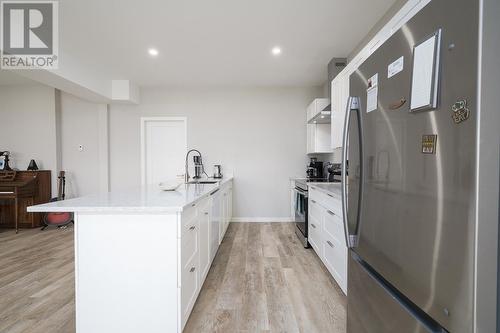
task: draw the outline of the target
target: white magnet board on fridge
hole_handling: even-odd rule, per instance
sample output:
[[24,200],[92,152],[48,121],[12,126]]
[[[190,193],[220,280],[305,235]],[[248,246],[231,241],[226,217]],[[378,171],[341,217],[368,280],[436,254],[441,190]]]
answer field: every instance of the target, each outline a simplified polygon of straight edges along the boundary
[[410,107],[410,111],[416,111],[434,109],[437,107],[438,90],[439,82],[440,45],[441,33],[440,29],[420,43],[414,46],[413,55],[412,80],[411,84]]

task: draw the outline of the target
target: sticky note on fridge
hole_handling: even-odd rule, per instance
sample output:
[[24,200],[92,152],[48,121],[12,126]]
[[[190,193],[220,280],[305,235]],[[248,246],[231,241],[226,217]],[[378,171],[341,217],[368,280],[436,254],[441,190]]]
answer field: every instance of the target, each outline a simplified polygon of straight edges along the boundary
[[439,30],[431,36],[419,44],[415,45],[413,52],[413,64],[412,73],[410,110],[414,111],[437,108],[437,97],[439,74],[440,48],[440,42],[441,30]]
[[371,77],[368,81],[367,96],[367,112],[369,112],[373,111],[377,109],[378,99],[378,73],[377,73]]

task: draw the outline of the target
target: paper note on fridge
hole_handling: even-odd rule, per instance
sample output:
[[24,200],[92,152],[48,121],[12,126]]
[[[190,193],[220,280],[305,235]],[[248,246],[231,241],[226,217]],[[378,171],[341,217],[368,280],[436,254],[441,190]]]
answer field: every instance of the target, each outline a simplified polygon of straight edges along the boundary
[[378,99],[378,73],[377,73],[371,77],[368,81],[367,96],[367,112],[369,112],[373,111],[377,109]]
[[436,107],[437,103],[437,96],[438,80],[439,74],[437,69],[439,69],[440,31],[437,31],[437,33],[418,45],[414,48],[411,90],[411,110],[431,109]]
[[392,77],[403,70],[404,66],[404,56],[401,56],[396,60],[392,62],[392,63],[388,65],[388,71],[387,78],[391,78]]

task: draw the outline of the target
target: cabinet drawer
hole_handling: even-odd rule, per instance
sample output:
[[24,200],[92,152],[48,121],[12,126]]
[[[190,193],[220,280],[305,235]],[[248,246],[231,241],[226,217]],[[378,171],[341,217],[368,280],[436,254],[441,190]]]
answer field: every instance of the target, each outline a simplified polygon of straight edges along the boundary
[[201,217],[204,214],[209,212],[210,205],[210,199],[207,198],[202,200],[196,205],[197,211],[197,216]]
[[182,269],[181,278],[182,279],[181,286],[181,303],[183,327],[185,325],[193,307],[196,300],[199,287],[198,261],[198,257],[196,256]]
[[347,249],[342,243],[335,239],[330,237],[326,236],[323,241],[324,256],[324,260],[325,265],[343,291],[346,292],[347,270]]
[[345,238],[343,222],[342,218],[336,213],[329,210],[325,210],[324,227],[325,231],[330,238],[333,238],[344,246],[345,246]]
[[323,206],[322,208],[316,200],[312,198],[309,198],[308,201],[308,209],[309,217],[311,217],[318,221],[321,221]]
[[339,216],[341,215],[342,211],[341,199],[331,194],[327,194],[317,189],[313,186],[309,186],[309,199],[314,200],[322,206],[327,209],[335,213]]
[[317,220],[314,216],[310,215],[309,214],[308,229],[308,240],[311,245],[318,255],[318,256],[322,257],[323,253],[321,246],[322,240],[321,242],[322,237],[321,228],[321,220]]
[[339,285],[343,284],[346,277],[346,270],[347,250],[345,246],[337,240],[329,237],[325,237],[323,242],[324,252],[324,261],[327,267],[332,275]]
[[196,223],[192,225],[193,229],[190,229],[182,235],[181,240],[181,267],[184,267],[189,264],[193,257],[197,256],[198,252],[198,236],[199,238],[198,229],[198,224]]
[[194,230],[198,228],[197,210],[196,207],[191,207],[187,210],[183,211],[182,215],[181,216],[181,237],[182,237],[189,232]]

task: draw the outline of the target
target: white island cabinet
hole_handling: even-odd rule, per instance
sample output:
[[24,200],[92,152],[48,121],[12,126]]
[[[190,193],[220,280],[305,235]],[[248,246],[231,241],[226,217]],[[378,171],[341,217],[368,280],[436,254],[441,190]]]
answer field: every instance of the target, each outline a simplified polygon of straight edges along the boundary
[[169,192],[162,191],[156,186],[142,187],[120,192],[113,192],[29,207],[30,212],[69,211],[75,212],[75,281],[76,303],[76,333],[105,333],[114,332],[127,333],[146,332],[151,333],[182,332],[192,310],[218,247],[223,238],[231,217],[232,178],[226,178],[215,184],[194,184],[182,185],[177,191]]

